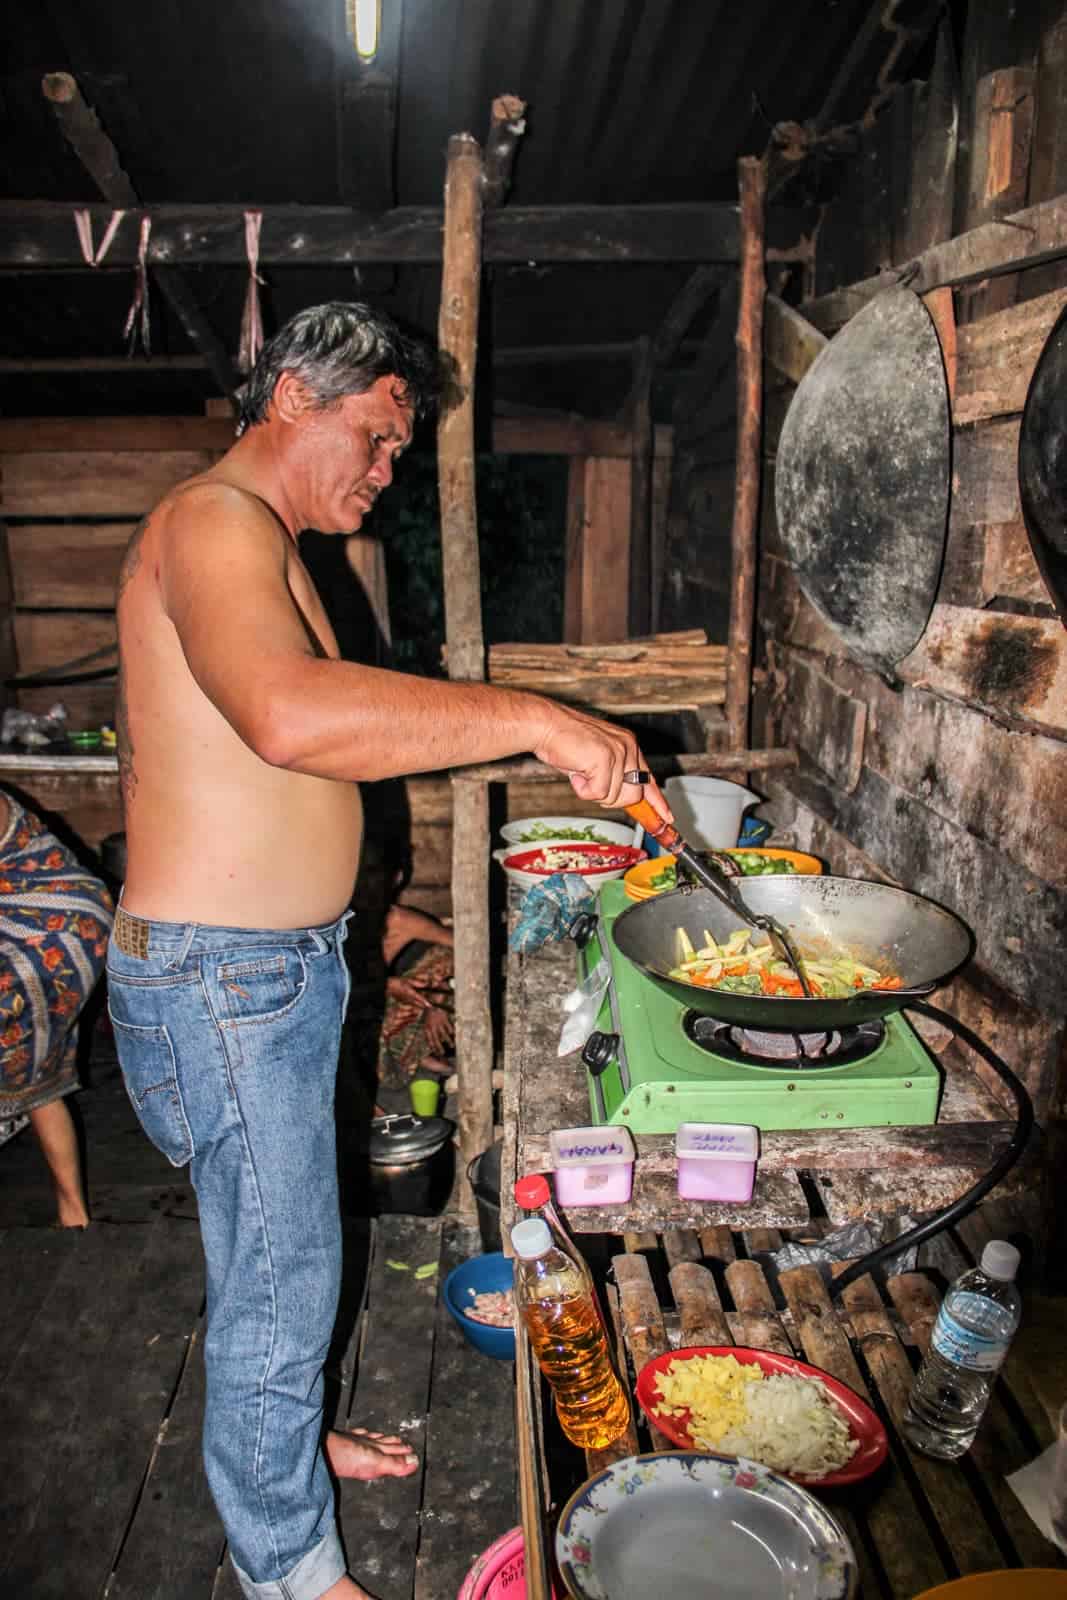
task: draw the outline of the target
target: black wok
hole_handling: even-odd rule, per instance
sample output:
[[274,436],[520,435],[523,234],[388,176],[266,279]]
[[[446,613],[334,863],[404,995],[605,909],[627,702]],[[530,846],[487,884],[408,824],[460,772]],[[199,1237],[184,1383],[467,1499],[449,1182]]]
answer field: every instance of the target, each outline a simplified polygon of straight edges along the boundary
[[806,955],[835,949],[902,979],[901,990],[859,990],[847,1000],[743,995],[690,985],[666,976],[677,963],[677,930],[682,927],[699,949],[705,928],[720,942],[740,925],[735,913],[707,888],[678,889],[630,906],[616,918],[611,934],[619,951],[658,986],[691,1009],[751,1028],[775,1028],[799,1032],[839,1027],[892,1013],[914,998],[927,995],[968,959],[974,944],[969,930],[957,916],[925,897],[876,882],[833,876],[796,876],[741,880],[740,887],[746,905],[781,922]]

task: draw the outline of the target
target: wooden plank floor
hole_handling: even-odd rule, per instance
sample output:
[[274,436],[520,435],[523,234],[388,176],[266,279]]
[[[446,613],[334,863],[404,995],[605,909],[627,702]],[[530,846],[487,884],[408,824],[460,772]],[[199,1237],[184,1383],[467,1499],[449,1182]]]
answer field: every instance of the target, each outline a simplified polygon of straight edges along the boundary
[[[92,1227],[82,1234],[52,1230],[50,1193],[29,1133],[0,1148],[0,1372],[3,1396],[0,1461],[0,1595],[46,1600],[241,1600],[200,1461],[204,1324],[202,1259],[192,1190],[143,1139],[105,1050],[79,1107],[88,1137]],[[328,1413],[338,1424],[386,1429],[410,1436],[422,1466],[411,1478],[340,1486],[338,1517],[352,1569],[379,1600],[452,1600],[477,1553],[519,1521],[514,1446],[514,1367],[476,1353],[445,1311],[438,1291],[450,1266],[481,1248],[477,1235],[451,1218],[346,1218],[342,1305],[327,1373]],[[437,1270],[417,1278],[414,1268],[430,1265]]]

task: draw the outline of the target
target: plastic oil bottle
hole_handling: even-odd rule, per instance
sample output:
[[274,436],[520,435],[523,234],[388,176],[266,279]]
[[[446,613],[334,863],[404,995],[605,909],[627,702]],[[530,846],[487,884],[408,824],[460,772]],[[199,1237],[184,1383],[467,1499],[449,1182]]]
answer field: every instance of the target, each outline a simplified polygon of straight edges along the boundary
[[972,1443],[988,1403],[997,1372],[1005,1358],[1020,1319],[1021,1301],[1014,1279],[1020,1259],[1018,1250],[1007,1241],[995,1240],[985,1245],[979,1266],[962,1273],[946,1292],[932,1332],[930,1345],[911,1391],[901,1428],[910,1443],[927,1455],[953,1460],[963,1455]]
[[515,1255],[515,1302],[542,1372],[553,1391],[558,1419],[566,1438],[583,1449],[599,1449],[608,1446],[626,1430],[630,1420],[629,1401],[612,1364],[604,1329],[590,1290],[587,1272],[563,1244],[554,1240],[546,1222],[538,1216],[515,1225],[510,1232]]
[[557,1212],[548,1180],[543,1175],[535,1174],[517,1179],[514,1186],[514,1197],[518,1206],[530,1217],[540,1217],[548,1227],[554,1243],[573,1259],[581,1271],[599,1318],[608,1335],[610,1352],[611,1347],[609,1325],[604,1316],[604,1310],[588,1265]]

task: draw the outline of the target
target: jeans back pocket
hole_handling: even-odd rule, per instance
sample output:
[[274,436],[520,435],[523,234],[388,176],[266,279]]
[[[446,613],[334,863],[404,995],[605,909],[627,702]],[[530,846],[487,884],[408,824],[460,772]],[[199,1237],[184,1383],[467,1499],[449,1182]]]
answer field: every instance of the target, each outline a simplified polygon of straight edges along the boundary
[[117,1019],[108,1007],[126,1089],[141,1126],[150,1140],[175,1167],[187,1165],[195,1151],[179,1088],[173,1047],[166,1027],[134,1025]]

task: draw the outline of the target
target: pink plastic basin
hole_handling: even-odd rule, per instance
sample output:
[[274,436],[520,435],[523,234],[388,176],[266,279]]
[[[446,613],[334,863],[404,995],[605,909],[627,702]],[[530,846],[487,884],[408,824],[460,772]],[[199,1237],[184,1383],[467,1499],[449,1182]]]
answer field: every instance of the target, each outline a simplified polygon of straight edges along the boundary
[[[516,1527],[504,1534],[479,1555],[463,1582],[456,1600],[526,1600],[524,1535],[521,1527]],[[553,1597],[558,1592],[553,1588]]]

